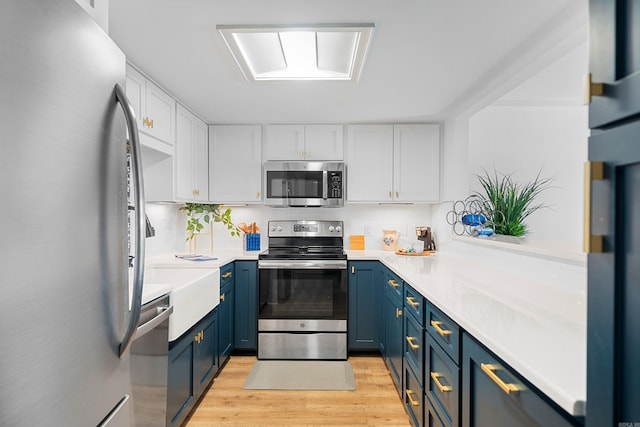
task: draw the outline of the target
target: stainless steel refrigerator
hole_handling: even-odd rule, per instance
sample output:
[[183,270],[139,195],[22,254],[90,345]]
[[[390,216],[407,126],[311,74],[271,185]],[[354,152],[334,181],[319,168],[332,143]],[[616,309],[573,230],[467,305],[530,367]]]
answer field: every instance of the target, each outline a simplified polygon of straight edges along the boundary
[[[135,266],[136,286],[130,312],[128,290],[126,136],[133,141],[132,163],[139,165],[135,128],[125,102],[115,85],[125,86],[125,55],[73,0],[2,0],[0,6],[0,426],[128,426],[131,403],[128,339],[135,332],[143,271],[144,245],[136,245],[138,259]],[[141,241],[144,228],[142,209],[135,213],[136,238]],[[134,191],[136,204],[144,208],[143,193]],[[133,173],[134,187],[142,182],[140,173]]]

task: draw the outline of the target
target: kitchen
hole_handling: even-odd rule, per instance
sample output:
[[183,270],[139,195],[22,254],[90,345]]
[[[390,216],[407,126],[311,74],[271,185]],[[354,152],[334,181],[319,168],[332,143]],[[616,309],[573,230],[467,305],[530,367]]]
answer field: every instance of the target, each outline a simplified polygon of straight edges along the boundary
[[[560,264],[565,266],[549,274],[563,278],[569,271],[585,280],[572,290],[586,299],[586,255],[582,254],[582,165],[587,159],[587,107],[581,106],[582,76],[588,72],[588,18],[586,2],[555,2],[527,7],[498,1],[491,5],[446,5],[402,3],[393,6],[354,2],[347,5],[298,5],[288,2],[234,6],[194,2],[192,11],[179,4],[138,1],[113,1],[92,3],[95,8],[106,7],[101,21],[135,70],[172,96],[211,126],[257,126],[338,124],[347,132],[351,125],[374,125],[441,124],[439,160],[425,171],[418,166],[406,171],[418,179],[438,168],[438,197],[428,202],[351,201],[349,168],[351,145],[346,135],[343,154],[347,169],[345,205],[338,209],[310,208],[277,209],[263,206],[259,194],[252,203],[231,201],[234,222],[256,222],[262,230],[260,248],[268,248],[268,221],[310,219],[344,222],[343,235],[346,249],[349,235],[363,235],[367,250],[380,251],[383,228],[399,229],[401,248],[412,242],[414,226],[432,226],[440,250],[476,258],[474,262],[493,266],[504,257],[528,276]],[[234,25],[268,22],[302,23],[317,22],[376,22],[376,27],[360,83],[247,83],[215,29],[216,24]],[[479,189],[475,176],[492,167],[504,172],[517,171],[519,178],[528,179],[539,171],[554,178],[554,187],[545,194],[544,202],[552,208],[539,211],[530,220],[532,235],[529,244],[514,246],[453,236],[445,218],[455,202]],[[159,193],[173,192],[173,157],[166,154],[167,147],[142,148],[147,200],[147,214],[156,236],[146,239],[149,259],[190,250],[184,239],[185,216],[177,204],[156,203],[176,200]],[[362,256],[349,251],[350,260],[368,261],[375,257],[419,291],[421,278],[402,268],[403,261],[366,252]],[[242,240],[228,235],[225,228],[216,222],[211,239],[215,254],[242,250]],[[567,314],[572,320],[583,318],[577,341],[584,351],[575,369],[586,372],[586,307]],[[585,416],[586,379],[582,378],[574,394],[578,417]],[[257,154],[227,147],[226,154],[237,160]],[[618,422],[640,421],[632,412],[622,412],[615,417]],[[37,241],[38,233],[48,232],[37,226],[24,240],[29,244]],[[518,357],[507,361],[518,370],[529,362]],[[238,180],[257,171],[235,168]],[[475,326],[450,313],[470,333]],[[206,251],[210,243],[201,237],[198,250]],[[478,26],[491,18],[497,19],[494,25]],[[442,308],[435,293],[431,302]],[[149,168],[149,155],[154,163],[159,168]]]

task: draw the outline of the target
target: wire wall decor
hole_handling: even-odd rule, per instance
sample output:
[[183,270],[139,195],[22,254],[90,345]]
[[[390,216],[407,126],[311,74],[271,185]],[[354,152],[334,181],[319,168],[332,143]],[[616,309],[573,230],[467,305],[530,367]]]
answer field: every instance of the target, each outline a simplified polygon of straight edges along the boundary
[[502,212],[494,210],[490,202],[478,195],[472,195],[463,200],[459,200],[454,202],[452,210],[448,212],[446,217],[447,223],[453,227],[453,232],[457,235],[461,236],[466,234],[475,237],[485,237],[492,236],[495,232],[496,225],[501,225],[504,221],[504,216]]

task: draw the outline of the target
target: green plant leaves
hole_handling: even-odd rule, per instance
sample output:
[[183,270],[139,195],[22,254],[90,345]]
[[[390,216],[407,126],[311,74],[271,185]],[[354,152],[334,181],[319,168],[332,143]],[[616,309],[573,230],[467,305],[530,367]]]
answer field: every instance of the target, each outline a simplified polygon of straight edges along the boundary
[[227,228],[231,236],[240,236],[240,231],[232,221],[231,216],[232,208],[227,208],[223,211],[221,211],[223,205],[217,204],[191,203],[184,203],[186,204],[178,209],[186,212],[187,218],[187,224],[186,228],[187,234],[186,241],[192,240],[196,234],[204,229],[204,225],[201,221],[209,225],[213,219],[214,222],[222,222]]
[[499,176],[495,169],[492,177],[486,170],[484,176],[477,176],[485,194],[477,192],[476,194],[484,199],[487,203],[489,214],[495,222],[495,232],[499,234],[517,236],[522,236],[528,232],[524,220],[535,211],[545,206],[539,203],[534,205],[534,200],[543,191],[550,187],[551,178],[540,178],[540,171],[532,182],[524,184],[518,184],[511,179],[512,173]]

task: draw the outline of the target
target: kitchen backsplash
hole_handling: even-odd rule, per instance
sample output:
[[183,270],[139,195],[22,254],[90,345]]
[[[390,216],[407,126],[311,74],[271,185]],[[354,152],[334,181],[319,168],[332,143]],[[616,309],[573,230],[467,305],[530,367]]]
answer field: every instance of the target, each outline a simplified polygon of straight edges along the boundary
[[[268,221],[281,219],[336,220],[344,220],[344,245],[348,248],[350,235],[365,235],[365,249],[382,249],[382,229],[395,229],[401,233],[400,247],[408,246],[415,238],[414,230],[415,226],[432,226],[432,205],[387,205],[367,204],[365,205],[347,205],[342,208],[273,208],[260,206],[232,207],[232,218],[235,223],[249,223],[256,222],[260,228],[261,240],[261,249],[266,249],[267,243],[266,232]],[[185,252],[189,249],[185,238],[186,214],[178,209],[180,204],[156,204],[148,203],[147,213],[152,224],[156,230],[156,236],[147,239],[146,256],[154,256],[175,252]],[[242,238],[232,237],[222,224],[216,223],[214,226],[213,249],[242,249]],[[208,252],[210,245],[209,237],[202,236],[198,244],[198,252]],[[436,229],[436,242],[438,242],[438,233]]]

